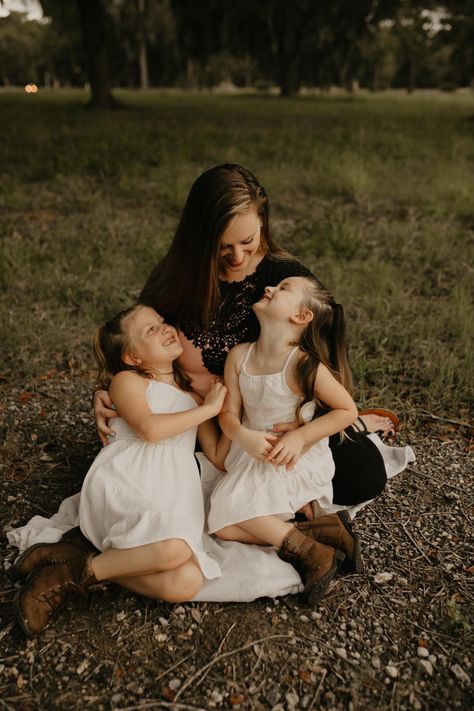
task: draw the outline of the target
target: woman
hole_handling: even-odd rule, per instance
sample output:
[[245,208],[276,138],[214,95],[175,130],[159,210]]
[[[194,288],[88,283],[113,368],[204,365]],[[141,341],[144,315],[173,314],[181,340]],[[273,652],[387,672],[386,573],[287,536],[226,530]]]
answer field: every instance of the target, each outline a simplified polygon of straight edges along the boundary
[[[204,172],[193,184],[173,241],[168,252],[151,273],[140,295],[140,301],[162,313],[168,322],[177,325],[184,350],[179,362],[191,379],[193,388],[202,395],[207,393],[213,378],[222,376],[227,352],[237,344],[256,340],[260,328],[251,306],[262,297],[265,286],[274,286],[287,277],[311,274],[309,270],[279,247],[272,238],[269,219],[269,199],[264,189],[250,171],[234,164],[223,164]],[[333,436],[330,443],[335,465],[335,473],[333,481],[334,504],[353,505],[373,498],[382,492],[386,483],[386,474],[383,458],[374,443],[362,433],[350,428],[347,437]],[[99,389],[94,395],[94,409],[101,442],[107,444],[106,436],[114,433],[107,425],[107,420],[116,416],[107,392]],[[389,431],[393,426],[389,419],[375,415],[367,415],[360,418],[365,431]],[[272,431],[281,433],[296,425],[276,423]]]

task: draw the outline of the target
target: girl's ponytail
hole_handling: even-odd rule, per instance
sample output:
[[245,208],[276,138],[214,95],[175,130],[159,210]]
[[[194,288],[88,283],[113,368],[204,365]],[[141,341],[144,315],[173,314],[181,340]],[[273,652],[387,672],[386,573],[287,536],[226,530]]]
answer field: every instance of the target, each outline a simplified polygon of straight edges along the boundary
[[346,335],[346,322],[344,309],[342,305],[333,301],[332,306],[333,314],[332,333],[328,334],[330,342],[329,346],[331,355],[331,368],[339,381],[350,394],[352,394],[353,388],[353,382],[349,362]]
[[138,307],[135,305],[120,312],[111,319],[97,328],[94,335],[93,350],[98,369],[96,381],[96,386],[100,386],[107,390],[115,374],[123,370],[131,368],[123,362],[123,356],[129,346],[129,341],[127,333],[122,328],[122,324],[125,317],[133,313]]
[[[324,364],[334,376],[348,391],[352,393],[352,378],[348,358],[344,309],[341,304],[336,303],[329,291],[316,278],[306,278],[308,283],[306,306],[313,312],[313,319],[307,326],[302,335],[299,346],[303,353],[296,366],[295,373],[298,384],[303,393],[303,399],[296,409],[296,416],[300,424],[304,424],[300,415],[301,409],[306,403],[314,400],[314,391],[317,368],[320,363]],[[319,415],[327,409],[325,403],[317,402],[317,411]]]

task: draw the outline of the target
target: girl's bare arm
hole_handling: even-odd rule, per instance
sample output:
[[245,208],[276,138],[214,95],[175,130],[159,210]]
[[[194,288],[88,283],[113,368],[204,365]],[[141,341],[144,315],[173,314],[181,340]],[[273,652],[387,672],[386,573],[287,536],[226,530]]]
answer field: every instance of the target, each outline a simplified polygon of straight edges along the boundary
[[156,442],[173,437],[187,430],[200,425],[205,421],[217,415],[221,409],[225,394],[225,388],[217,383],[215,390],[207,396],[202,405],[182,412],[157,414],[151,411],[145,397],[147,382],[144,378],[137,374],[129,371],[123,371],[115,376],[110,386],[110,394],[119,414],[136,433],[139,437],[148,442]]
[[224,462],[230,447],[230,440],[223,434],[219,430],[214,419],[210,419],[200,425],[198,429],[198,440],[206,457],[221,471],[225,470]]

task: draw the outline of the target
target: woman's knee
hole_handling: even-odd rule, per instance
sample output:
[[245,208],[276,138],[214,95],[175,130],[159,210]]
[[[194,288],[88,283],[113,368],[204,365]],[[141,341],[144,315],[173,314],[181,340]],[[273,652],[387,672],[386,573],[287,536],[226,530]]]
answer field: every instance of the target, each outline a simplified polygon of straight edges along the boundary
[[193,560],[186,563],[174,571],[169,573],[169,578],[166,582],[160,596],[164,601],[171,602],[183,602],[191,600],[197,594],[201,588],[203,583],[203,576],[198,566]]

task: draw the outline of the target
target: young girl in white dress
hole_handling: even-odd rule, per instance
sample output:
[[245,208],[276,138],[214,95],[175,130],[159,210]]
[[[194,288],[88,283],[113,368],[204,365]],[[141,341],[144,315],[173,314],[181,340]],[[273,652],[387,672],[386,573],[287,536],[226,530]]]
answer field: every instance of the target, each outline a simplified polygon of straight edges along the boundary
[[16,615],[22,629],[30,636],[41,631],[69,591],[86,588],[100,581],[111,580],[139,594],[172,602],[188,600],[194,597],[202,585],[203,577],[210,579],[220,576],[220,567],[203,549],[204,509],[199,472],[194,453],[196,433],[205,455],[221,470],[228,448],[228,441],[219,435],[212,419],[220,412],[227,389],[220,382],[213,385],[204,401],[192,391],[176,360],[183,351],[175,329],[167,324],[153,309],[139,305],[122,312],[98,329],[94,351],[100,367],[99,379],[110,384],[110,393],[119,415],[114,421],[115,438],[97,456],[85,478],[81,492],[79,516],[81,530],[101,553],[79,553],[72,557],[67,543],[48,544],[42,552],[33,547],[22,556],[20,566],[28,566],[28,557],[46,554],[56,562],[36,569],[14,599]]
[[[331,506],[334,465],[328,442],[329,435],[341,432],[357,419],[357,409],[348,391],[350,380],[344,337],[344,317],[342,308],[317,280],[307,277],[289,277],[274,287],[266,287],[264,296],[253,307],[260,324],[260,336],[255,343],[237,345],[226,359],[224,379],[228,392],[219,420],[222,430],[233,441],[225,463],[226,473],[219,478],[212,493],[208,521],[209,532],[227,540],[277,546],[280,557],[294,565],[304,580],[306,598],[312,603],[320,599],[347,554],[354,570],[360,569],[358,543],[345,517],[332,514],[301,525],[289,523],[297,511],[310,503],[322,512]],[[279,438],[268,431],[274,421],[290,422],[296,419],[301,426]]]

